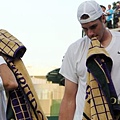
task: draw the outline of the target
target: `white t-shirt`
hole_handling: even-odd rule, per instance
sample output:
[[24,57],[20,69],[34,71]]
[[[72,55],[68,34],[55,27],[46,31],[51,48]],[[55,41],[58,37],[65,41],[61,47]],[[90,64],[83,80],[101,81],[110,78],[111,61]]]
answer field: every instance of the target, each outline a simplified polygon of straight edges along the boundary
[[[5,91],[3,85],[2,79],[0,76],[0,120],[6,120],[6,108],[7,106],[5,96]],[[0,56],[0,65],[4,63],[6,63],[3,58],[3,57]]]
[[[86,80],[87,74],[86,76],[87,71],[86,64],[87,54],[89,46],[90,40],[87,36],[84,37],[78,40],[69,46],[69,47],[64,57],[63,62],[61,67],[60,72],[64,77],[77,84],[78,84],[78,89],[76,99],[76,109],[74,117],[74,120],[82,120],[84,105],[85,96],[86,88]],[[119,32],[115,32],[111,31],[112,36],[112,40],[108,47],[106,49],[113,61],[112,73],[111,74],[116,91],[119,97],[120,91],[119,83],[120,81],[120,53],[120,34]]]
[[6,120],[6,108],[7,106],[5,97],[5,93],[2,81],[1,76],[0,78],[0,112],[1,110],[0,115],[0,120]]

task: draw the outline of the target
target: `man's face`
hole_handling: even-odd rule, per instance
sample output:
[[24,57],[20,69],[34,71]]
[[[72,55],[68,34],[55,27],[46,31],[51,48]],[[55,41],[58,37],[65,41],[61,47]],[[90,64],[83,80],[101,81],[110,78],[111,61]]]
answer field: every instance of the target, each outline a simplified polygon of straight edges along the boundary
[[87,23],[81,24],[82,27],[86,35],[91,39],[93,37],[97,37],[100,41],[102,38],[104,30],[104,26],[102,22],[102,20],[101,22],[98,18],[97,20]]
[[108,9],[111,9],[111,5],[108,5]]
[[103,6],[102,9],[104,13],[106,10]]

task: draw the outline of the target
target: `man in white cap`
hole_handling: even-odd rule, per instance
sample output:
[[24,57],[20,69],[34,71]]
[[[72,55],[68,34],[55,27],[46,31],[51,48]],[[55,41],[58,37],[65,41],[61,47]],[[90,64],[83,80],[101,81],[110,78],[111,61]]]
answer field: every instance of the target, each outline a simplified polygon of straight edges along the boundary
[[81,25],[81,26],[85,32],[86,36],[82,38],[71,44],[65,54],[60,71],[60,75],[61,73],[65,78],[65,90],[63,98],[61,103],[59,116],[59,120],[82,120],[83,114],[84,106],[86,91],[86,86],[87,70],[86,63],[87,55],[91,39],[91,38],[96,37],[104,47],[105,49],[110,55],[113,61],[113,65],[111,75],[118,96],[119,98],[120,92],[119,82],[120,76],[119,78],[120,72],[120,33],[111,31],[105,27],[104,23],[105,19],[105,17],[101,8],[99,4],[95,1],[85,1],[79,5],[77,12],[77,18]]

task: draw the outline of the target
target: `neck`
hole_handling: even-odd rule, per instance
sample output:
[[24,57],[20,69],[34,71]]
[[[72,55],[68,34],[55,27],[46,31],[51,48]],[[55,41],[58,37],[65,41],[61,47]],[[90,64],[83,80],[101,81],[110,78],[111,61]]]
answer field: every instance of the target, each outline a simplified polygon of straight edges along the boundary
[[107,29],[105,29],[103,37],[101,40],[101,44],[105,47],[107,47],[110,43],[112,39],[112,36],[109,30]]

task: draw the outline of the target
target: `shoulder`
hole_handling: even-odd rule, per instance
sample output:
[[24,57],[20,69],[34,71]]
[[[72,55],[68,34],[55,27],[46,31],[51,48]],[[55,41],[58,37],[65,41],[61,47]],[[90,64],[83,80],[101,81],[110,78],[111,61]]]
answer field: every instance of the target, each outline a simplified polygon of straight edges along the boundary
[[112,35],[112,36],[116,37],[120,37],[120,32],[114,30],[110,30],[110,31]]
[[88,51],[90,40],[86,35],[85,37],[84,37],[80,39],[79,39],[70,45],[67,50],[65,56],[67,56],[69,59],[74,60],[78,58],[80,59],[82,55],[83,55],[87,52],[85,51]]
[[113,11],[115,10],[111,9],[112,12],[115,12]]
[[75,50],[80,49],[82,49],[89,45],[90,41],[90,40],[87,36],[83,36],[85,37],[79,39],[73,43],[68,47],[69,51],[70,49],[74,50],[75,48]]
[[120,32],[114,31],[115,30],[111,31],[112,36],[113,40],[117,41],[114,43],[119,44],[120,44]]

